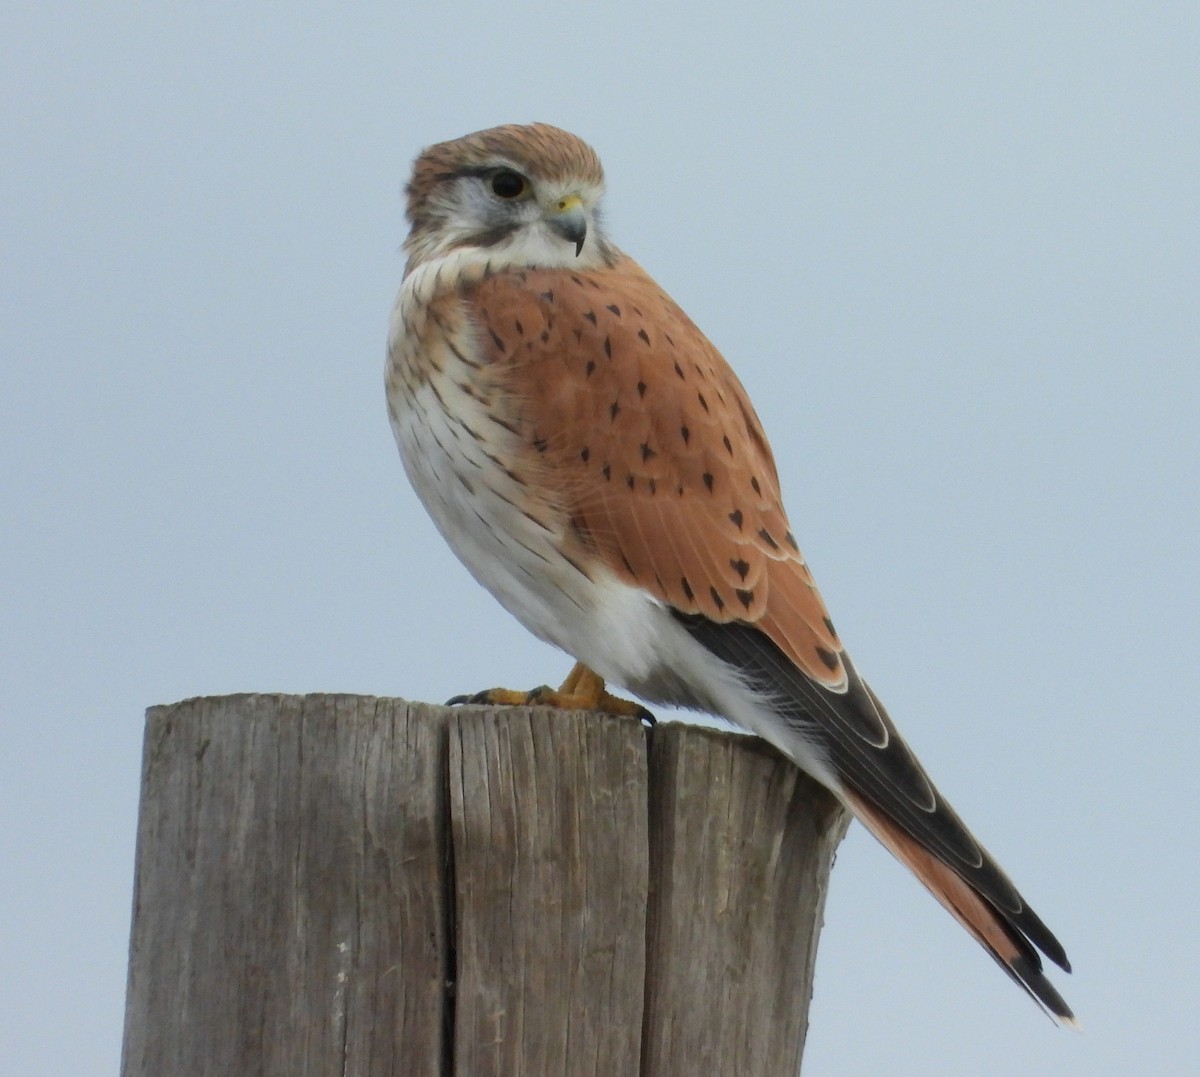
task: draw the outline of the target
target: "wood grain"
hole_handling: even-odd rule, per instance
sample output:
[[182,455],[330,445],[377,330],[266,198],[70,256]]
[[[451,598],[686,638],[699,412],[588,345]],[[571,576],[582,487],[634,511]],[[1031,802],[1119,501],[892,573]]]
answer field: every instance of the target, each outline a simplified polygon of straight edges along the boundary
[[654,876],[650,921],[643,1077],[683,1077],[691,1075],[797,1074],[803,1049],[817,944],[832,857],[850,818],[827,791],[806,778],[787,759],[756,738],[674,723],[656,730],[651,777],[651,827]]
[[826,794],[755,738],[668,723],[649,733],[635,720],[525,708],[444,708],[371,697],[246,695],[194,700],[150,710],[147,714],[122,1077],[192,1077],[206,1075],[437,1077],[746,1074],[794,1077],[802,1051],[816,942],[829,867],[847,818]]
[[150,710],[147,717],[122,1074],[126,1077],[340,1074],[398,1077],[441,1072],[447,962],[443,712],[397,700],[342,696],[246,696],[195,700]]
[[457,714],[450,733],[450,784],[458,942],[458,981],[453,1072],[476,1075],[543,1074],[597,1075],[638,1073],[644,981],[646,907],[648,883],[647,770],[644,728],[635,720],[514,708],[501,713],[476,711]]

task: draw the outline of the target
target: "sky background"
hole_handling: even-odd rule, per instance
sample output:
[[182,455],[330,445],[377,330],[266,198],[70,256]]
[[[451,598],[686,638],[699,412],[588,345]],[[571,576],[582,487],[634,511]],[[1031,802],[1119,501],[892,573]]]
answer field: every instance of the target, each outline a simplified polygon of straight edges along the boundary
[[1077,973],[1054,978],[1085,1024],[1083,1036],[1057,1031],[887,854],[855,828],[839,853],[819,959],[805,1077],[1017,1074],[1062,1077],[1191,1072],[1200,1053],[1198,867],[1200,422],[1200,7],[1194,3],[656,3],[69,4],[8,0],[0,13],[0,363],[0,1071],[26,1077],[114,1075],[119,1061],[144,707],[203,693],[340,691],[435,700],[489,685],[555,682],[570,662],[526,634],[454,562],[406,484],[386,420],[381,382],[387,317],[402,274],[402,185],[421,146],[502,122],[551,121],[591,140],[607,165],[609,230],[695,318],[740,372],[772,439],[794,528],[850,650],[949,797],[1065,943]]

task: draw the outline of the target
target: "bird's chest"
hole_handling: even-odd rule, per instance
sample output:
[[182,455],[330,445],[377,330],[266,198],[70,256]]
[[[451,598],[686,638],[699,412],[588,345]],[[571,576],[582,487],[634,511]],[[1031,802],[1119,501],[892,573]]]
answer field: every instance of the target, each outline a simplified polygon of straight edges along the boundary
[[584,581],[563,554],[568,524],[527,445],[526,431],[497,372],[475,358],[469,335],[454,333],[449,322],[428,320],[420,331],[394,332],[386,374],[389,415],[409,480],[445,539],[475,577],[530,629],[559,645],[552,628],[587,600],[579,591]]

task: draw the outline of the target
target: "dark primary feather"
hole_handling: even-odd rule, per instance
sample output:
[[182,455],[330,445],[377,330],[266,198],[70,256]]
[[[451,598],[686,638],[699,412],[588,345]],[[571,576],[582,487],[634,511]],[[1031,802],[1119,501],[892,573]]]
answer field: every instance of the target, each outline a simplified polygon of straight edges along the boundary
[[[820,687],[801,672],[765,634],[753,626],[738,622],[719,624],[699,616],[677,615],[679,622],[711,653],[739,669],[749,686],[773,700],[779,716],[803,729],[818,731],[836,773],[848,787],[882,811],[974,888],[1018,934],[1018,943],[1026,939],[1067,972],[1071,969],[1062,945],[1023,900],[1014,886],[937,790],[865,682],[843,654],[850,676],[850,688],[841,694]],[[1042,965],[1036,953],[1026,943],[1028,965],[1039,971]]]

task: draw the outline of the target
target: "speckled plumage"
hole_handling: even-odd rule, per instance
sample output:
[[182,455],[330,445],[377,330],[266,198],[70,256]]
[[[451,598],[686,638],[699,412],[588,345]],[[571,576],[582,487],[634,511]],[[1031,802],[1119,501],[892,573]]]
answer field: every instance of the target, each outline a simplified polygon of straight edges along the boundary
[[604,237],[598,216],[604,177],[596,154],[577,137],[545,125],[513,125],[431,147],[418,159],[409,188],[409,265],[392,320],[387,373],[388,409],[408,475],[444,536],[473,574],[527,627],[599,674],[650,700],[702,708],[755,730],[831,789],[932,892],[1019,984],[1064,1023],[1074,1018],[1043,973],[1036,949],[1068,968],[1063,949],[935,788],[842,647],[787,521],[773,457],[747,394],[721,355],[655,281]]
[[540,474],[565,512],[581,547],[622,580],[646,590],[676,610],[723,622],[738,619],[762,625],[809,675],[833,688],[844,681],[837,641],[784,515],[775,465],[753,407],[725,361],[685,315],[632,260],[623,259],[610,271],[521,270],[492,276],[470,291],[468,302],[477,324],[485,328],[480,347],[488,368],[504,379],[506,398],[520,403],[505,416],[520,432],[527,466]]

